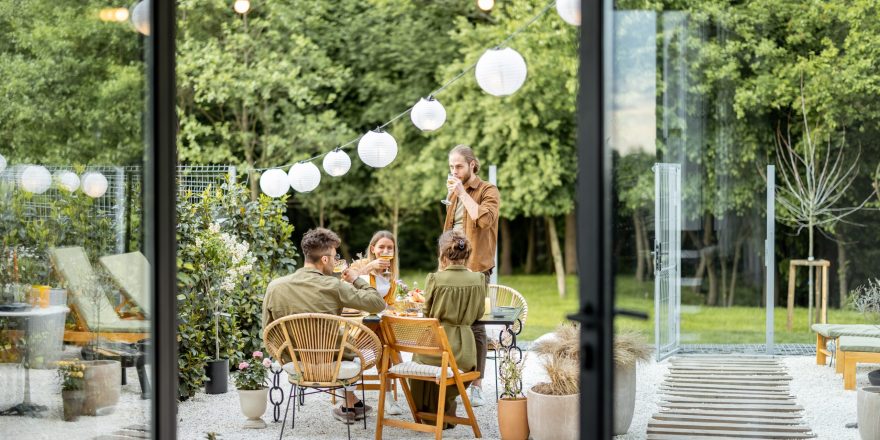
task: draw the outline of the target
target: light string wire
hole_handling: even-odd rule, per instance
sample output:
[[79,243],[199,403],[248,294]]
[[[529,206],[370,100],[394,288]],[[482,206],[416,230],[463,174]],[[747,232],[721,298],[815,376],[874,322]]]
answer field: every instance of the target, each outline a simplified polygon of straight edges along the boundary
[[[311,162],[322,158],[331,152],[344,150],[360,140],[365,134],[361,134],[354,138],[330,150],[315,156],[295,162],[283,165],[263,168],[250,168],[247,172],[247,177],[248,181],[252,172],[261,172],[272,169],[281,169],[291,167],[298,164]],[[505,47],[507,43],[534,23],[548,12],[552,8],[556,5],[557,0],[552,0],[536,15],[503,39],[500,43],[492,47],[494,49],[500,49]],[[430,93],[427,98],[434,97],[459,80],[476,67],[477,62],[474,62],[448,81]],[[384,123],[378,126],[374,131],[381,131],[411,112],[415,105],[413,105]]]

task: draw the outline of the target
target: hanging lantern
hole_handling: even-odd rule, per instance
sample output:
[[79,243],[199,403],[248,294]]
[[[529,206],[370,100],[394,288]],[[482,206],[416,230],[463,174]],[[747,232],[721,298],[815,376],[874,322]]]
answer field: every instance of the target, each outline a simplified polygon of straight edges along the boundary
[[1,173],[5,170],[7,166],[7,162],[5,158],[1,155],[0,156],[0,173]]
[[489,49],[479,58],[475,71],[475,76],[478,84],[483,90],[492,95],[501,97],[510,95],[517,91],[523,84],[527,75],[527,69],[525,61],[518,52],[510,48]]
[[260,176],[259,185],[263,193],[270,197],[275,198],[280,197],[288,192],[290,186],[287,174],[283,170],[275,168],[266,171]]
[[59,187],[69,192],[73,192],[77,190],[80,184],[80,180],[78,176],[74,173],[70,171],[57,171],[54,176],[57,183]]
[[358,143],[358,154],[361,160],[367,165],[374,168],[382,168],[390,164],[395,158],[397,154],[398,148],[396,140],[389,134],[383,131],[370,131],[363,135]]
[[327,174],[334,177],[342,176],[348,172],[351,166],[351,159],[346,153],[338,149],[330,152],[323,158],[323,167]]
[[428,132],[439,129],[444,123],[446,119],[446,113],[445,109],[439,101],[429,96],[428,99],[421,98],[413,107],[410,113],[411,120],[416,127],[423,131]]
[[321,177],[320,171],[317,166],[310,162],[303,162],[293,165],[289,171],[288,178],[290,186],[296,191],[302,193],[313,191],[319,185]]
[[150,0],[143,0],[134,6],[131,15],[131,21],[136,30],[143,35],[150,35]]
[[580,26],[581,22],[581,0],[557,0],[556,5],[557,12],[564,21],[575,26]]
[[108,188],[108,182],[105,176],[99,172],[88,172],[83,174],[81,180],[81,185],[83,193],[93,198],[98,198],[103,196],[106,192]]
[[494,6],[495,2],[494,0],[478,0],[477,3],[478,8],[486,12],[491,11]]
[[250,8],[250,0],[236,0],[233,5],[233,8],[235,12],[240,14],[244,14],[248,12]]
[[24,168],[19,177],[19,185],[26,191],[35,194],[42,194],[50,188],[52,181],[52,177],[50,173],[45,167],[41,166],[30,165],[25,167]]

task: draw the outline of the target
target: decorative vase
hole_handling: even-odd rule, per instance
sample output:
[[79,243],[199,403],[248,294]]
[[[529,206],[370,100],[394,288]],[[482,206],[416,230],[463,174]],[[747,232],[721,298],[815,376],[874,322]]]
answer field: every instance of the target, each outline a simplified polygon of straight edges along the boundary
[[857,417],[859,433],[862,440],[880,440],[880,409],[880,387],[871,386],[859,389],[857,393]]
[[82,413],[83,406],[85,399],[85,390],[62,390],[63,408],[63,421],[76,421]]
[[267,406],[268,388],[256,390],[238,390],[241,410],[248,419],[243,426],[244,428],[257,429],[262,429],[266,427],[266,423],[261,418],[265,411]]
[[85,400],[83,405],[82,414],[87,415],[99,416],[113,413],[120,396],[121,380],[121,366],[119,361],[108,360],[81,361],[85,368],[84,373],[84,384]]
[[529,427],[527,413],[527,398],[501,398],[498,402],[498,408],[497,415],[500,434],[502,440],[527,440],[529,437]]
[[614,410],[613,431],[614,435],[621,435],[626,434],[631,424],[634,415],[636,392],[636,363],[628,366],[622,366],[615,368],[614,375]]
[[228,378],[229,368],[228,359],[221,359],[217,360],[213,360],[208,362],[205,368],[208,381],[205,385],[206,394],[223,394],[227,392],[228,388]]
[[527,396],[527,416],[530,433],[534,440],[579,440],[579,394],[561,395],[562,396],[541,394],[529,389]]

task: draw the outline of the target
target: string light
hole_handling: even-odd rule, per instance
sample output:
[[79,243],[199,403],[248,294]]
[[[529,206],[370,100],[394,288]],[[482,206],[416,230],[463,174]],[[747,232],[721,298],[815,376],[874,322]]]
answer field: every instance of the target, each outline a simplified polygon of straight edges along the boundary
[[240,14],[244,14],[248,12],[250,8],[250,0],[235,0],[234,5],[233,3],[233,8],[235,12]]
[[495,0],[478,0],[477,3],[478,8],[482,10],[487,12],[492,10],[495,4]]

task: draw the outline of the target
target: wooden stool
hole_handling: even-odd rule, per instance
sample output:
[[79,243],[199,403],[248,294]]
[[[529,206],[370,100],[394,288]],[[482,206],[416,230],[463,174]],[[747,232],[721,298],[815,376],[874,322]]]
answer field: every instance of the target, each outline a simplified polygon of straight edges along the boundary
[[[791,260],[789,266],[788,292],[787,301],[787,330],[792,331],[794,301],[795,281],[796,271],[797,267],[816,267],[822,269],[816,271],[815,288],[816,305],[818,310],[820,307],[819,319],[820,323],[827,323],[828,276],[830,265],[828,260],[820,259],[815,260]],[[812,306],[814,292],[809,292],[809,302]],[[812,309],[808,318],[810,326],[812,323]]]

